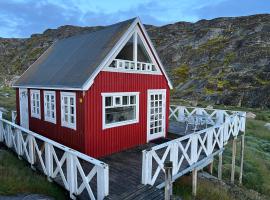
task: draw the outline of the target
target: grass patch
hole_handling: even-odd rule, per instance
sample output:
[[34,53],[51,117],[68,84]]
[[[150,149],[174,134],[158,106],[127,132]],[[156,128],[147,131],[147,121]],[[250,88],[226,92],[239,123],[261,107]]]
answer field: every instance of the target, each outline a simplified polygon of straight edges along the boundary
[[15,195],[21,193],[34,193],[47,195],[55,198],[56,199],[66,199],[65,191],[59,186],[53,183],[48,182],[45,177],[37,172],[33,172],[26,162],[18,159],[14,154],[4,149],[0,149],[0,195]]
[[[216,184],[210,181],[208,181],[204,179],[198,179],[198,181],[197,194],[196,199],[205,200],[234,200],[234,199],[225,188],[220,185],[216,185]],[[173,185],[175,185],[174,190],[174,195],[179,196],[180,196],[185,200],[192,200],[195,198],[192,198],[191,193],[192,193],[192,189],[191,182],[192,184],[191,176],[185,176],[181,178]]]
[[4,117],[8,119],[11,119],[11,111],[16,109],[16,93],[14,89],[9,87],[3,87],[1,88],[0,89],[0,107],[7,109],[9,111],[6,113],[4,113]]

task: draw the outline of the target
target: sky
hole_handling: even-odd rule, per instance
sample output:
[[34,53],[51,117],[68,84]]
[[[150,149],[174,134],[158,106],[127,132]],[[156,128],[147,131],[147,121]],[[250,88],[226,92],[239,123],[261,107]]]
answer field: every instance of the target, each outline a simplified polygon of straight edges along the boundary
[[92,26],[99,25],[108,25],[134,17],[139,16],[144,24],[161,25],[182,21],[195,22],[201,19],[211,19],[219,17],[230,17],[270,13],[270,0],[120,0],[116,1],[108,0],[0,0],[0,37],[10,38],[13,37],[29,37],[34,33],[41,33],[49,28],[56,28],[63,25]]

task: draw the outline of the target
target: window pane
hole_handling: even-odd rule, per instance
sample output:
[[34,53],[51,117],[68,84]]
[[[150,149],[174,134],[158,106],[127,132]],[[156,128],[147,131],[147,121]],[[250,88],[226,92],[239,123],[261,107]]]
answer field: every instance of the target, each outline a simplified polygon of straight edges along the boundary
[[64,104],[67,104],[67,97],[64,97]]
[[142,41],[139,36],[138,34],[137,41],[137,57],[138,61],[142,62],[151,63],[151,60],[147,52],[145,47],[144,46]]
[[134,106],[128,106],[126,107],[108,108],[105,111],[106,120],[105,120],[107,125],[108,124],[112,123],[125,121],[132,120],[136,119],[136,107]]
[[65,106],[64,108],[64,112],[67,113],[68,113],[68,106]]
[[105,106],[112,106],[112,97],[105,97]]
[[121,104],[125,105],[128,105],[128,96],[123,96],[123,103]]
[[115,99],[115,103],[116,105],[120,105],[121,104],[120,99],[120,97],[116,97]]
[[74,105],[74,98],[71,97],[70,100],[70,105]]
[[135,104],[137,102],[135,100],[136,96],[130,96],[130,104]]
[[74,114],[74,106],[70,107],[70,113],[73,114]]
[[74,124],[75,123],[74,118],[73,114],[72,116],[71,114],[70,121],[71,119],[70,123]]
[[68,122],[68,115],[66,113],[64,116],[64,121],[67,122]]
[[123,48],[119,53],[116,58],[117,59],[129,60],[133,60],[133,36],[132,36]]

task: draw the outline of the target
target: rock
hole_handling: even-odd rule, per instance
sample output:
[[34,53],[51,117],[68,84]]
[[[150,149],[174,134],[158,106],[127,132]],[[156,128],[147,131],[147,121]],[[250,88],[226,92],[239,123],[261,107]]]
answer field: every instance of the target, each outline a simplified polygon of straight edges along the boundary
[[255,114],[251,112],[247,112],[246,117],[247,118],[251,119],[255,119],[256,118],[256,114]]
[[264,126],[269,130],[270,130],[270,123],[266,123]]
[[8,112],[8,110],[2,107],[0,107],[0,112],[4,113]]
[[211,105],[209,105],[205,108],[208,109],[213,109],[213,106]]

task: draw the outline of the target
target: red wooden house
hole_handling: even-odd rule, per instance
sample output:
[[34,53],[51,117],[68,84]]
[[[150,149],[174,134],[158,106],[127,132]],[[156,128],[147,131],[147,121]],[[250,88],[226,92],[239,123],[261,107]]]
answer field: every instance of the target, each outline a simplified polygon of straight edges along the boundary
[[94,157],[100,157],[138,145],[146,143],[151,140],[166,136],[166,132],[168,125],[169,101],[169,89],[172,87],[164,69],[144,27],[138,18],[135,18],[109,26],[97,31],[78,35],[57,41],[35,62],[30,66],[14,85],[17,96],[17,103],[18,123],[22,126],[56,141]]

